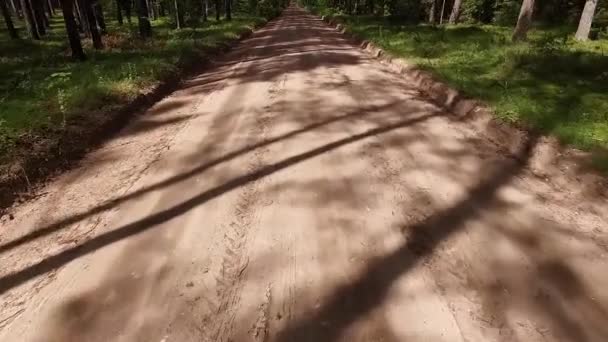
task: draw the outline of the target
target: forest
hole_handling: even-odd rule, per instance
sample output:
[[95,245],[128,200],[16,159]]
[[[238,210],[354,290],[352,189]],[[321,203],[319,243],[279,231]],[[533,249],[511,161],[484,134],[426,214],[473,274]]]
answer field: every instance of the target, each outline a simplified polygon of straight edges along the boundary
[[[381,46],[384,50],[429,70],[466,95],[488,103],[500,119],[557,136],[563,142],[584,150],[593,151],[593,164],[608,170],[608,3],[595,0],[552,0],[544,2],[505,0],[301,0],[301,5],[315,13],[342,21],[348,30]],[[288,2],[282,0],[0,0],[4,23],[0,33],[0,160],[11,160],[15,146],[61,134],[71,123],[89,118],[90,113],[105,113],[128,103],[207,53],[238,37],[242,32],[278,15]]]
[[[197,0],[0,0],[4,23],[0,27],[0,166],[21,157],[15,154],[33,154],[37,147],[47,150],[52,149],[68,130],[85,128],[81,134],[88,134],[86,127],[101,125],[125,105],[141,95],[149,92],[168,78],[179,77],[182,70],[198,63],[207,55],[224,47],[244,32],[261,25],[269,19],[279,14],[285,3],[275,0],[245,1]],[[47,151],[40,151],[41,157],[46,157]]]
[[500,119],[534,130],[555,135],[563,142],[593,152],[593,165],[608,171],[608,24],[608,3],[595,0],[552,0],[548,1],[474,0],[303,0],[303,5],[315,12],[342,22],[348,31],[375,43],[388,52],[430,71],[455,88],[490,105]]

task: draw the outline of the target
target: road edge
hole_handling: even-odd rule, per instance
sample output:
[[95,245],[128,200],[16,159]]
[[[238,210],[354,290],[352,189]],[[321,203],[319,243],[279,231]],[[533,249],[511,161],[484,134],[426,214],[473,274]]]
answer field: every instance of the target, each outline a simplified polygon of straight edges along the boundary
[[532,139],[537,140],[535,150],[528,162],[528,167],[533,174],[560,187],[576,185],[582,188],[585,194],[591,195],[595,198],[608,198],[608,178],[592,167],[591,162],[591,153],[580,150],[560,143],[557,138],[542,134],[529,128],[498,120],[490,107],[479,100],[467,97],[461,92],[448,85],[431,72],[418,67],[404,58],[395,56],[369,41],[349,31],[340,21],[335,18],[317,15],[308,11],[312,15],[318,17],[330,27],[341,33],[351,43],[385,65],[392,71],[409,81],[431,101],[445,110],[445,113],[460,121],[467,121],[487,140],[498,147],[500,151],[514,158],[518,158],[518,152]]
[[55,139],[39,146],[29,146],[29,151],[34,153],[18,154],[15,158],[0,166],[0,170],[6,169],[7,173],[0,180],[0,219],[7,213],[12,206],[17,205],[35,197],[40,190],[46,184],[63,173],[77,167],[79,162],[89,153],[96,150],[130,124],[136,118],[142,115],[155,104],[178,89],[182,82],[196,74],[203,73],[213,67],[212,60],[229,52],[238,44],[252,35],[255,30],[262,28],[275,18],[270,18],[263,22],[246,28],[235,38],[231,38],[219,43],[217,47],[209,48],[202,51],[195,64],[194,59],[184,64],[178,65],[178,72],[160,80],[158,84],[125,103],[87,115],[83,113],[75,115],[68,121],[66,128]]

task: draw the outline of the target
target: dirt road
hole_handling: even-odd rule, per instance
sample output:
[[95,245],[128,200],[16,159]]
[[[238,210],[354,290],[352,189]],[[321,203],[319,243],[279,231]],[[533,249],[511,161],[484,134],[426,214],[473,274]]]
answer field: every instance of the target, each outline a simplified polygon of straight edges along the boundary
[[527,341],[608,341],[608,210],[605,200],[590,197],[575,184],[557,186],[551,180],[536,176],[525,164],[536,147],[532,140],[514,158],[503,154],[472,127],[428,100],[407,81],[344,40],[341,35],[299,9],[292,8],[221,58],[213,68],[191,80],[86,159],[80,167],[55,179],[38,197],[13,209],[12,216],[3,218],[0,239],[0,341]]

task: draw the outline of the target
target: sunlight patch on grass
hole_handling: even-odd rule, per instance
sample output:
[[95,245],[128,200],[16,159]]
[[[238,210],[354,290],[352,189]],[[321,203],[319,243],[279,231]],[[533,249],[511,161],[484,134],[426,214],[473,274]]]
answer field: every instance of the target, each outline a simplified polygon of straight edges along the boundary
[[564,29],[536,29],[531,31],[529,42],[516,44],[510,42],[511,27],[464,25],[438,27],[426,25],[402,25],[386,18],[339,15],[349,31],[374,42],[393,55],[404,57],[423,68],[432,71],[449,84],[472,97],[481,99],[494,108],[497,116],[503,120],[525,125],[543,132],[553,134],[564,142],[583,149],[608,148],[608,41],[575,42],[572,38],[572,32]]
[[[27,40],[11,41],[5,31],[0,31],[0,74],[4,76],[0,80],[0,160],[6,155],[20,135],[29,134],[45,127],[52,127],[62,123],[71,116],[93,110],[102,110],[130,100],[179,70],[180,66],[195,63],[211,48],[237,37],[246,30],[264,22],[263,18],[257,17],[237,16],[231,21],[210,21],[197,27],[178,30],[172,29],[166,20],[157,20],[153,22],[154,37],[146,42],[137,36],[136,24],[119,26],[113,20],[108,23],[109,34],[104,37],[105,50],[96,51],[91,48],[90,40],[84,39],[83,43],[88,57],[87,61],[81,63],[73,62],[70,58],[61,17],[52,18],[55,28],[41,41]],[[22,37],[26,35],[22,23],[17,22]]]

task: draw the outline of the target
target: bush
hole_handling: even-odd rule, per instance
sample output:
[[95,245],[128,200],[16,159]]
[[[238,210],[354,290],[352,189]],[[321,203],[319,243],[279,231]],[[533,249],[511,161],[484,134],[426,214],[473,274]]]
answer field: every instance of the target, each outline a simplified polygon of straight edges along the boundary
[[499,4],[494,14],[494,22],[499,25],[510,26],[514,25],[517,21],[521,4],[520,2],[511,0],[507,0]]

